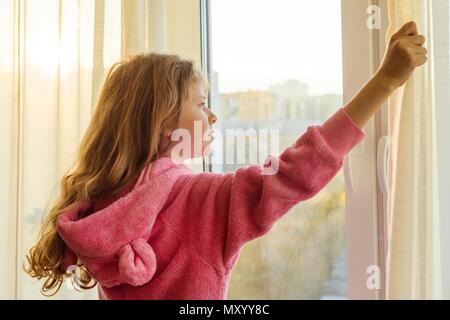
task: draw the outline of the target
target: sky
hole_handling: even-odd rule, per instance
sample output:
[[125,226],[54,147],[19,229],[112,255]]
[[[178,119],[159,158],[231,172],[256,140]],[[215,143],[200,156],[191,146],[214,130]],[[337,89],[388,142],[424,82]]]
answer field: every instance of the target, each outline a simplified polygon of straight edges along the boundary
[[211,0],[211,29],[212,63],[213,71],[219,72],[219,91],[226,92],[245,90],[263,90],[286,79],[295,79],[308,83],[310,94],[316,95],[331,93],[342,94],[342,61],[340,0]]

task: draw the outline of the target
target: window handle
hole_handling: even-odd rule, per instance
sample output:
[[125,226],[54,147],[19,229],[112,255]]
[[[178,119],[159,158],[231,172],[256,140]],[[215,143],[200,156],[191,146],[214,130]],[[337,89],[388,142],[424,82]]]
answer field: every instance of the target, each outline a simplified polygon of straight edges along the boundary
[[352,172],[351,165],[351,153],[348,153],[344,161],[344,175],[346,187],[346,193],[352,193],[354,192],[354,188]]
[[377,175],[379,188],[382,193],[387,193],[388,189],[387,182],[387,160],[389,148],[389,144],[390,142],[389,137],[386,135],[380,138],[378,142],[377,151]]

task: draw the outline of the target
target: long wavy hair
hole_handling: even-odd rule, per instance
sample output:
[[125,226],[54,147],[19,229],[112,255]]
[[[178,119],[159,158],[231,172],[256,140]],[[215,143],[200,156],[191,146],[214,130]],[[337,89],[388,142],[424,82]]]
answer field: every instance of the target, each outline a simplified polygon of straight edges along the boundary
[[[182,101],[186,98],[191,84],[200,81],[207,85],[206,77],[195,68],[193,62],[174,55],[148,53],[136,55],[123,59],[112,66],[108,73],[99,96],[91,121],[77,151],[74,164],[63,176],[60,182],[60,191],[55,204],[43,218],[37,242],[25,257],[29,265],[23,268],[32,278],[45,279],[41,289],[43,295],[52,296],[58,292],[65,279],[72,275],[62,267],[65,245],[56,228],[56,221],[59,214],[74,202],[115,196],[130,182],[135,179],[145,166],[159,157],[160,145],[164,133],[177,124],[181,111]],[[97,283],[79,260],[77,264],[81,271],[78,281],[83,288],[93,288]]]

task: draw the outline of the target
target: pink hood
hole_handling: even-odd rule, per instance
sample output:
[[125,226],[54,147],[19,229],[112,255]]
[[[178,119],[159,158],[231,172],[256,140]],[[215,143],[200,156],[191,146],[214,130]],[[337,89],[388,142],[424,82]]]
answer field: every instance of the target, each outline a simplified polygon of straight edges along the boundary
[[135,286],[139,286],[151,280],[155,272],[157,265],[155,253],[148,240],[158,214],[164,205],[171,190],[180,174],[192,172],[187,166],[173,163],[169,158],[162,158],[143,169],[137,181],[132,183],[114,199],[93,203],[89,201],[78,202],[71,205],[57,218],[57,226],[59,234],[67,245],[63,263],[65,269],[76,264],[76,255],[80,258],[93,277],[103,286],[110,287],[126,283]]

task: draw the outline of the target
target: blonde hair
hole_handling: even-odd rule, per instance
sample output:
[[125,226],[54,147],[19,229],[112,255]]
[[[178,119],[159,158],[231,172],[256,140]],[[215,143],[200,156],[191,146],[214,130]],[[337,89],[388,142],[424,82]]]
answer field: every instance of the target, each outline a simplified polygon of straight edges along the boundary
[[[71,274],[62,268],[65,245],[56,228],[56,221],[59,214],[72,203],[83,200],[96,199],[115,196],[124,187],[137,176],[143,167],[158,158],[161,139],[165,131],[176,125],[180,115],[182,101],[187,97],[190,85],[201,80],[207,87],[207,79],[195,69],[192,61],[182,59],[175,55],[148,53],[135,55],[114,64],[109,71],[99,97],[90,123],[77,151],[77,157],[72,170],[68,170],[60,181],[60,194],[55,204],[43,219],[37,243],[30,249],[26,257],[28,264],[24,269],[30,276],[39,279],[46,278],[41,289],[42,295],[51,296],[57,293],[63,282]],[[89,285],[93,280],[81,262],[77,262],[82,271],[79,281],[83,288],[92,288],[97,284]]]

